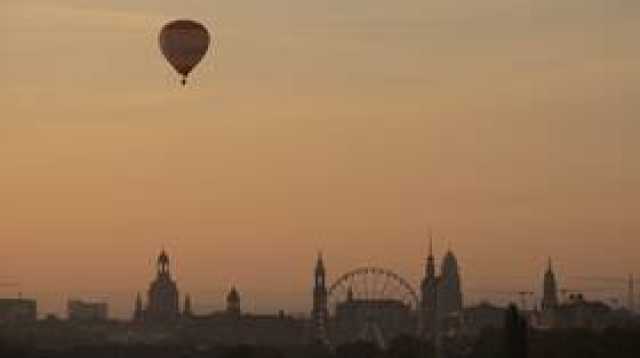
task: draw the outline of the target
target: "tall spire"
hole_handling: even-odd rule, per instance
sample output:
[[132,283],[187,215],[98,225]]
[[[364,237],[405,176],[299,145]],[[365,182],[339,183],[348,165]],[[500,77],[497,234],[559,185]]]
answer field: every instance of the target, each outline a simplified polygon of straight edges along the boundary
[[323,272],[325,271],[323,259],[323,255],[322,251],[319,251],[318,253],[316,267],[316,272],[318,273]]
[[235,286],[232,286],[232,287],[229,293],[228,293],[226,301],[227,301],[227,313],[229,314],[238,316],[241,312],[240,299],[240,295],[238,291]]
[[545,310],[553,309],[557,307],[559,303],[558,298],[558,291],[557,284],[554,271],[553,270],[552,260],[549,256],[547,270],[544,276],[543,288],[543,292],[542,309]]
[[425,276],[422,281],[421,286],[420,316],[419,325],[419,331],[423,334],[430,334],[434,333],[434,326],[436,314],[437,288],[437,282],[435,265],[435,261],[433,253],[433,233],[430,227],[428,232],[429,240],[429,253],[427,259],[425,270]]
[[328,293],[326,286],[326,273],[323,260],[322,252],[319,252],[316,264],[314,278],[313,301],[312,320],[313,318],[315,340],[319,342],[326,342],[326,334],[325,327],[328,315],[327,298]]
[[435,262],[433,254],[433,237],[431,229],[429,229],[429,254],[427,260],[426,273],[426,278],[431,279],[435,278]]

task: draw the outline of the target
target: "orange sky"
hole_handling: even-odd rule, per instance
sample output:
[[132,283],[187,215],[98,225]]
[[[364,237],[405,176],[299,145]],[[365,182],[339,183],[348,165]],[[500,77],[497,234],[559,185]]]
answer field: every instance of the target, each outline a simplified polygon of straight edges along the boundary
[[[639,242],[640,162],[633,157],[638,152],[640,76],[639,3],[630,0],[588,0],[402,1],[363,0],[302,2],[293,0],[200,1],[126,0],[3,0],[0,9],[0,199],[0,281],[20,280],[25,295],[39,298],[42,312],[62,312],[66,297],[108,296],[117,316],[130,313],[136,291],[145,291],[153,273],[152,260],[164,244],[175,259],[180,291],[192,293],[196,310],[221,309],[225,291],[234,283],[241,289],[245,309],[270,312],[280,308],[306,312],[310,305],[310,275],[317,249],[324,250],[331,277],[363,263],[389,267],[416,283],[421,274],[428,226],[437,233],[436,251],[446,250],[445,235],[460,258],[469,301],[481,298],[473,290],[539,288],[546,255],[555,257],[565,287],[580,288],[595,284],[570,279],[572,275],[622,276],[640,271]],[[167,20],[191,16],[207,24],[215,35],[215,49],[196,70],[189,86],[184,89],[157,49],[157,32]],[[15,288],[0,288],[0,295],[13,296]]]

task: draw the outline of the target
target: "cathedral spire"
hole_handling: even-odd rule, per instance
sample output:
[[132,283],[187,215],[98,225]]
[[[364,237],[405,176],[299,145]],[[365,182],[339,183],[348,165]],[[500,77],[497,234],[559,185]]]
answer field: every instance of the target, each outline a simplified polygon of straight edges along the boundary
[[429,279],[434,279],[435,277],[435,262],[433,254],[433,237],[431,229],[429,231],[429,254],[427,258],[426,273],[426,277]]
[[322,251],[319,251],[318,253],[316,265],[316,273],[324,273],[325,271],[324,263],[323,259],[323,255]]
[[544,276],[543,290],[543,294],[542,309],[545,310],[553,309],[557,307],[559,303],[558,298],[558,291],[556,278],[553,269],[552,260],[549,256],[548,261],[547,270]]
[[317,342],[324,342],[326,339],[326,334],[325,327],[328,316],[327,298],[328,294],[326,286],[326,272],[323,260],[322,252],[319,251],[314,274],[313,301],[313,306],[312,315],[314,330],[314,337]]
[[238,291],[235,286],[232,286],[232,287],[229,293],[228,293],[226,301],[227,301],[227,307],[226,309],[228,314],[239,316],[241,312],[240,299],[240,295]]

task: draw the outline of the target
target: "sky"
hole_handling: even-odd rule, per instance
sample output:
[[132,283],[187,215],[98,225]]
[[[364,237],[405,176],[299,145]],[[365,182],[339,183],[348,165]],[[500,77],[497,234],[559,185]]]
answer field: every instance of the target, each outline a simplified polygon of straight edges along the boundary
[[[311,301],[312,270],[318,250],[324,253],[330,281],[352,268],[369,265],[391,268],[418,287],[427,253],[427,231],[433,229],[436,256],[451,248],[459,258],[467,304],[489,297],[492,291],[540,290],[547,257],[552,256],[563,288],[586,290],[603,286],[601,281],[579,277],[625,277],[634,271],[640,277],[640,162],[634,156],[638,152],[640,76],[640,3],[635,0],[406,0],[399,2],[376,0],[272,1],[192,0],[0,0],[0,230],[0,283],[20,282],[20,287],[0,287],[0,296],[15,296],[17,290],[38,299],[41,313],[63,313],[67,298],[106,299],[117,317],[129,316],[137,292],[145,292],[154,274],[154,259],[163,246],[169,251],[181,294],[191,293],[197,313],[223,308],[224,295],[233,284],[239,288],[245,310],[261,312],[309,312]],[[165,22],[188,17],[204,23],[215,37],[213,46],[184,89],[158,50],[157,34]],[[625,296],[619,285],[605,294]]]

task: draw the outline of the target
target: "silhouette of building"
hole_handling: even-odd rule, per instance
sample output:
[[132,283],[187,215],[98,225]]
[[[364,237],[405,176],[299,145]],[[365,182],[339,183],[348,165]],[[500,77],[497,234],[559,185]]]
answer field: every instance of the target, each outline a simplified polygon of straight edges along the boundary
[[436,276],[434,258],[431,249],[425,267],[425,276],[421,285],[420,313],[421,319],[420,327],[423,335],[434,335],[448,331],[460,329],[462,323],[463,305],[463,299],[458,262],[454,254],[451,250],[447,251],[443,259],[440,270],[440,276]]
[[12,323],[21,322],[32,322],[37,320],[37,305],[36,300],[19,298],[12,299],[8,299],[0,299],[0,323],[4,323],[8,322]]
[[593,300],[589,300],[581,293],[577,292],[569,295],[568,300],[561,302],[558,297],[558,283],[553,268],[550,258],[544,277],[542,307],[539,318],[540,324],[540,328],[546,329],[555,328],[566,328],[601,329],[618,325],[623,324],[632,318],[627,310],[614,310],[608,305],[603,302]]
[[543,293],[542,306],[542,310],[549,309],[553,309],[557,308],[559,304],[558,297],[558,293],[557,284],[554,271],[553,270],[551,258],[549,258],[547,270],[544,276]]
[[541,304],[541,320],[543,326],[552,327],[556,325],[557,311],[559,307],[558,292],[556,277],[554,272],[551,258],[549,257],[547,269],[544,276],[543,287],[543,296]]
[[246,344],[269,345],[284,345],[293,342],[309,342],[310,330],[309,319],[297,319],[280,311],[276,314],[250,314],[242,312],[240,294],[237,288],[233,286],[226,296],[226,306],[224,310],[201,314],[194,311],[192,298],[189,294],[185,295],[181,312],[177,285],[170,273],[170,260],[168,254],[163,250],[157,258],[157,275],[150,285],[148,292],[146,306],[139,292],[136,297],[130,335],[126,337],[126,342],[136,342],[148,344],[165,343],[172,340],[183,339],[205,346]]
[[328,316],[328,301],[327,303],[328,293],[326,283],[326,272],[321,252],[318,256],[314,273],[313,304],[312,314],[311,314],[314,331],[314,339],[318,342],[323,342],[327,340],[326,327]]
[[229,315],[238,316],[242,315],[241,314],[241,310],[240,297],[239,293],[235,287],[233,287],[230,291],[227,296],[226,303],[227,301],[226,311]]
[[396,337],[416,334],[419,319],[417,314],[419,303],[418,296],[409,282],[390,270],[372,266],[360,267],[343,274],[331,285],[327,285],[326,270],[322,256],[318,255],[314,275],[313,306],[310,320],[313,330],[313,339],[315,343],[338,345],[351,342],[365,341],[383,348]]
[[151,282],[148,292],[148,299],[146,308],[141,312],[139,312],[139,296],[136,305],[136,313],[146,322],[154,322],[158,323],[175,321],[180,317],[179,304],[179,295],[176,282],[172,279],[170,271],[170,260],[168,254],[163,249],[157,259],[157,274],[155,280]]
[[350,288],[345,302],[337,302],[335,309],[335,317],[332,317],[332,341],[336,343],[342,343],[360,341],[369,342],[383,349],[393,338],[403,335],[414,335],[416,331],[412,307],[402,301],[391,298],[385,299],[381,298],[371,299],[354,297]]
[[68,319],[72,321],[92,322],[107,321],[108,317],[108,305],[104,302],[87,302],[80,300],[70,300],[67,304],[67,311]]
[[458,329],[462,321],[463,301],[458,263],[456,257],[450,249],[445,255],[442,264],[440,277],[437,288],[437,295],[436,304],[438,323],[444,330]]
[[585,298],[583,294],[571,294],[568,301],[556,307],[554,311],[554,318],[552,328],[571,328],[594,329],[601,329],[614,324],[612,314],[612,310],[609,306],[602,302],[596,301],[590,301]]
[[464,323],[466,331],[478,334],[484,329],[490,328],[499,329],[504,327],[505,323],[505,316],[507,311],[504,307],[500,307],[493,305],[488,302],[481,302],[480,304],[464,308]]
[[438,278],[436,277],[435,264],[435,260],[433,254],[433,242],[431,237],[429,253],[425,267],[425,276],[422,281],[421,285],[420,316],[420,331],[424,337],[431,337],[435,332],[437,297],[437,290]]

